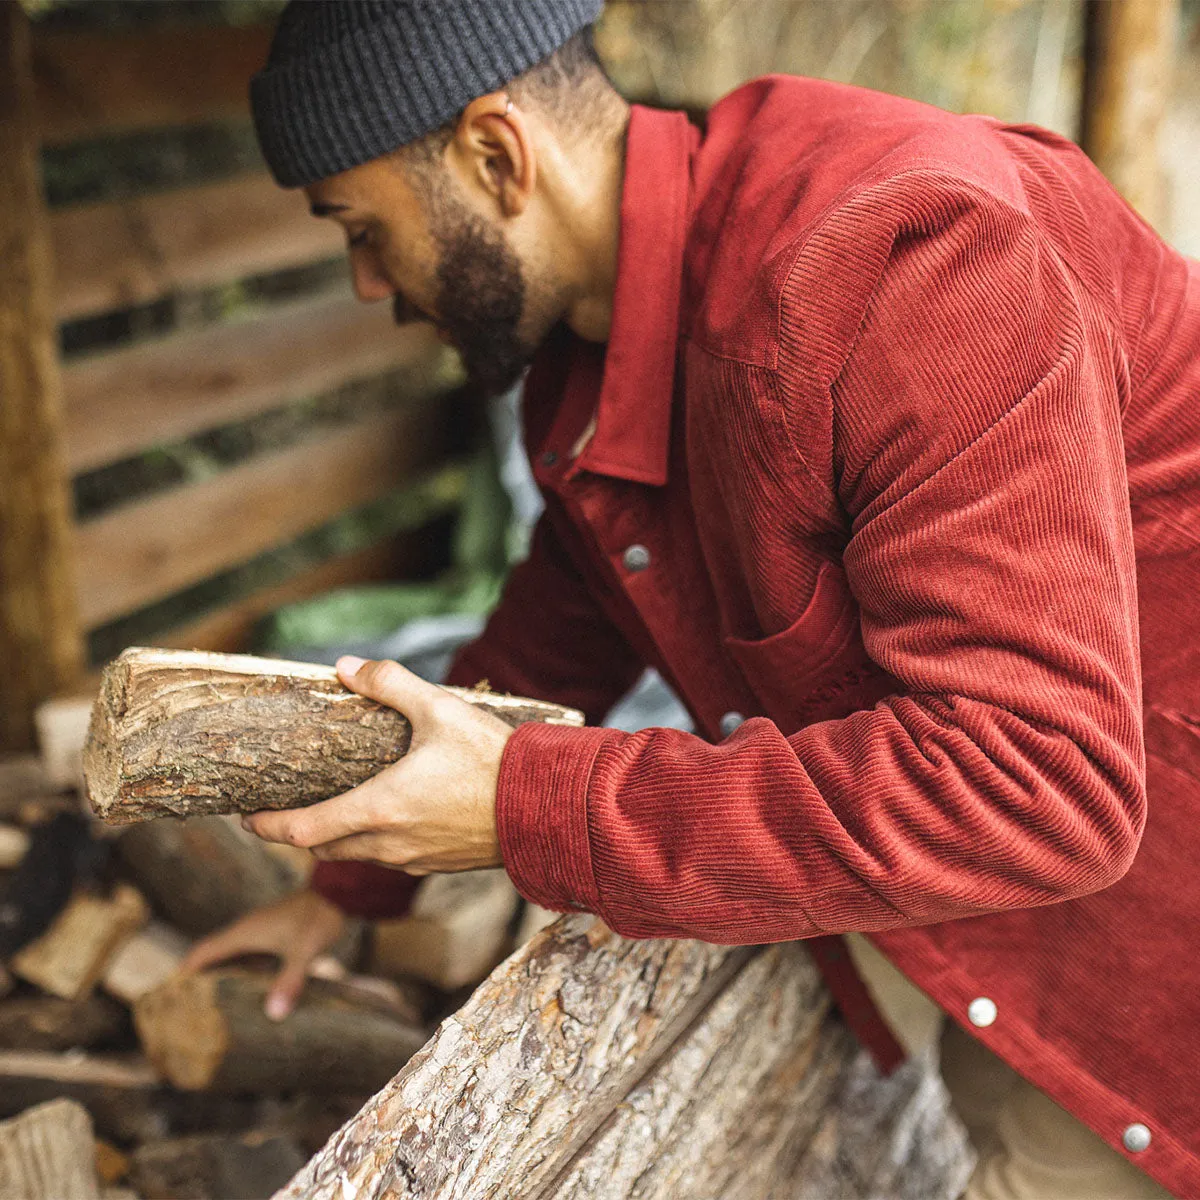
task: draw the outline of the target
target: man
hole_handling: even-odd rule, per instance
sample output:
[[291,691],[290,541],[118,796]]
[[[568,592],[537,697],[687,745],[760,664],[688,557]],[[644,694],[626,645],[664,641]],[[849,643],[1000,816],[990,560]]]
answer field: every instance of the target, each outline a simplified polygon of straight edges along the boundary
[[[702,135],[680,115],[624,105],[589,52],[596,0],[291,5],[251,95],[265,157],[282,186],[305,188],[314,214],[343,224],[359,298],[394,302],[398,320],[431,320],[486,387],[507,386],[527,365],[525,436],[548,509],[483,636],[459,656],[450,678],[576,705],[597,722],[649,662],[677,688],[701,733],[503,726],[388,663],[341,662],[345,684],[412,717],[414,752],[353,792],[306,810],[248,818],[259,836],[311,847],[320,861],[311,889],[214,937],[192,956],[193,968],[245,950],[276,950],[286,962],[273,1002],[286,1012],[309,960],[336,936],[344,910],[372,916],[403,910],[415,875],[504,864],[523,895],[552,909],[597,911],[618,933],[747,943],[807,938],[853,1026],[885,1061],[914,1033],[926,995],[950,1016],[946,1076],[982,1151],[972,1197],[1200,1195],[1200,1090],[1194,1088],[1200,991],[1189,940],[1200,914],[1195,862],[1200,726],[1192,685],[1200,642],[1200,266],[1172,252],[1122,203],[1076,149],[1054,135],[816,81],[775,77],[749,84],[714,107]],[[840,935],[893,1026],[878,1022]]]

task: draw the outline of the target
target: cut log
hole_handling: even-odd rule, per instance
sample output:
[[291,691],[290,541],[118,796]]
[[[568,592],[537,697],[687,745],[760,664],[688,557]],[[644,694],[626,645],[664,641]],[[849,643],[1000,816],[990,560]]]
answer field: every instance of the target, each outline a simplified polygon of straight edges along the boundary
[[39,706],[35,714],[38,744],[46,776],[52,787],[60,790],[79,789],[82,782],[82,754],[95,697],[90,695],[50,699]]
[[0,760],[0,819],[27,827],[59,812],[77,810],[78,802],[76,795],[53,788],[45,774],[40,758],[32,754]]
[[130,1029],[127,1009],[115,1000],[100,993],[93,993],[74,1001],[43,995],[21,995],[0,1001],[0,1050],[59,1051],[75,1048],[88,1048],[112,1041]]
[[[106,669],[84,756],[87,795],[97,816],[117,825],[162,816],[184,816],[300,807],[340,794],[406,754],[412,729],[401,714],[346,690],[331,667],[239,656],[135,648],[127,651]],[[559,706],[474,690],[447,689],[513,725],[529,720],[568,725],[583,724],[582,714]]]
[[521,898],[502,869],[428,877],[417,893],[409,917],[374,923],[369,971],[388,977],[415,976],[449,992],[480,981],[508,954],[513,944],[510,928]]
[[99,1184],[93,1152],[92,1121],[84,1108],[71,1100],[56,1100],[37,1107],[12,1120],[0,1124],[0,1197],[13,1200],[99,1200]]
[[29,835],[22,829],[12,825],[0,824],[0,870],[12,870],[20,864],[29,848],[30,840]]
[[13,973],[53,995],[72,1000],[82,996],[95,985],[114,951],[149,918],[149,909],[140,894],[132,887],[120,883],[108,899],[81,893],[75,897],[46,933],[16,953],[11,963]]
[[160,922],[153,922],[127,940],[114,954],[105,968],[101,982],[105,991],[131,1006],[142,996],[160,986],[173,975],[183,960],[190,945],[189,940],[170,926]]
[[226,818],[214,816],[181,821],[174,819],[143,823],[123,831],[117,841],[117,853],[130,875],[160,914],[179,929],[193,937],[204,936],[256,908],[279,899],[296,889],[302,881],[297,871],[269,851],[263,842]]
[[809,1172],[817,1187],[806,1191],[792,1182],[815,1163],[842,1162],[841,1146],[863,1150],[863,1130],[833,1119],[852,1079],[876,1078],[837,1016],[813,962],[800,943],[748,948],[619,939],[596,919],[580,915],[563,918],[509,958],[389,1085],[335,1135],[276,1200],[405,1200],[479,1200],[494,1195],[599,1200],[750,1200],[803,1195],[806,1200],[850,1200],[881,1195],[917,1195],[895,1184],[900,1176],[919,1178],[925,1200],[953,1200],[972,1166],[965,1135],[946,1107],[946,1096],[929,1062],[911,1063],[868,1121],[872,1148],[862,1172]]
[[392,1005],[356,989],[323,980],[310,980],[295,1011],[284,1021],[274,1022],[264,1014],[264,1001],[272,977],[233,969],[178,977],[140,999],[134,1007],[134,1024],[148,1057],[165,1078],[180,1089],[272,1093],[328,1088],[332,1090],[373,1090],[388,1080],[426,1041],[427,1031],[400,1018]]
[[251,1132],[240,1137],[200,1135],[161,1141],[138,1148],[133,1155],[130,1181],[139,1194],[159,1200],[244,1200],[248,1197],[266,1197],[285,1184],[304,1164],[306,1158],[297,1140],[285,1134],[263,1130]]
[[0,1052],[0,1118],[13,1116],[32,1106],[63,1096],[79,1102],[90,1112],[99,1132],[119,1142],[137,1142],[164,1137],[169,1129],[162,1084],[156,1072],[139,1056],[95,1056],[28,1051]]

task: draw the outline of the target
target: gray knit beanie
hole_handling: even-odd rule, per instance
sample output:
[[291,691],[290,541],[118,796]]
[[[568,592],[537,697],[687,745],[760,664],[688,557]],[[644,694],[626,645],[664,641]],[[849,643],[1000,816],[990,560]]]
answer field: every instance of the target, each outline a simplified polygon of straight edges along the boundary
[[272,174],[282,187],[301,187],[385,154],[442,126],[476,98],[502,86],[555,51],[600,14],[604,0],[291,0],[281,16],[266,66],[251,81],[251,105],[260,146]]

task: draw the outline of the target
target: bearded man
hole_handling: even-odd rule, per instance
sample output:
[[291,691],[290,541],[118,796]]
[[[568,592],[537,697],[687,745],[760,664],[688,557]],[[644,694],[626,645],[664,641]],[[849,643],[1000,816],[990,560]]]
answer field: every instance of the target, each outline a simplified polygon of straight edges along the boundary
[[1200,627],[1200,265],[1172,252],[1117,196],[1073,145],[1052,134],[824,82],[775,76],[747,84],[712,108],[702,132],[680,114],[627,105],[608,83],[588,40],[600,0],[337,1],[289,6],[251,98],[264,155],[281,186],[304,188],[314,214],[343,225],[358,297],[394,303],[398,321],[432,321],[487,390],[526,377],[524,434],[547,510],[484,635],[460,654],[449,678],[578,706],[596,723],[650,663],[677,689],[700,733],[525,725],[514,732],[389,663],[341,662],[344,683],[413,719],[414,752],[351,793],[303,810],[247,818],[260,837],[310,847],[320,861],[310,889],[211,938],[190,959],[193,968],[245,950],[276,950],[286,962],[271,1004],[281,1016],[349,911],[373,918],[403,912],[417,875],[503,865],[525,897],[550,909],[597,912],[620,935],[744,943],[806,938],[851,1023],[884,1064],[946,1022],[943,1070],[981,1151],[972,1198],[1200,1195],[1200,976],[1188,944],[1200,921],[1200,888],[1179,864],[1198,859],[1200,712],[1194,695]]

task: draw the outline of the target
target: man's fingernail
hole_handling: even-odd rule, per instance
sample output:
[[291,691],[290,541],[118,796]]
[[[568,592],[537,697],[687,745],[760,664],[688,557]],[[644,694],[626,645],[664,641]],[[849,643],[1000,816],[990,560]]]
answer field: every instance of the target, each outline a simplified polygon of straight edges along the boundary
[[337,669],[345,674],[356,674],[366,661],[366,660],[360,657],[351,655],[341,656],[337,661]]
[[288,1004],[284,997],[277,995],[271,995],[267,998],[266,1005],[266,1014],[271,1020],[280,1021],[284,1019],[288,1014]]

